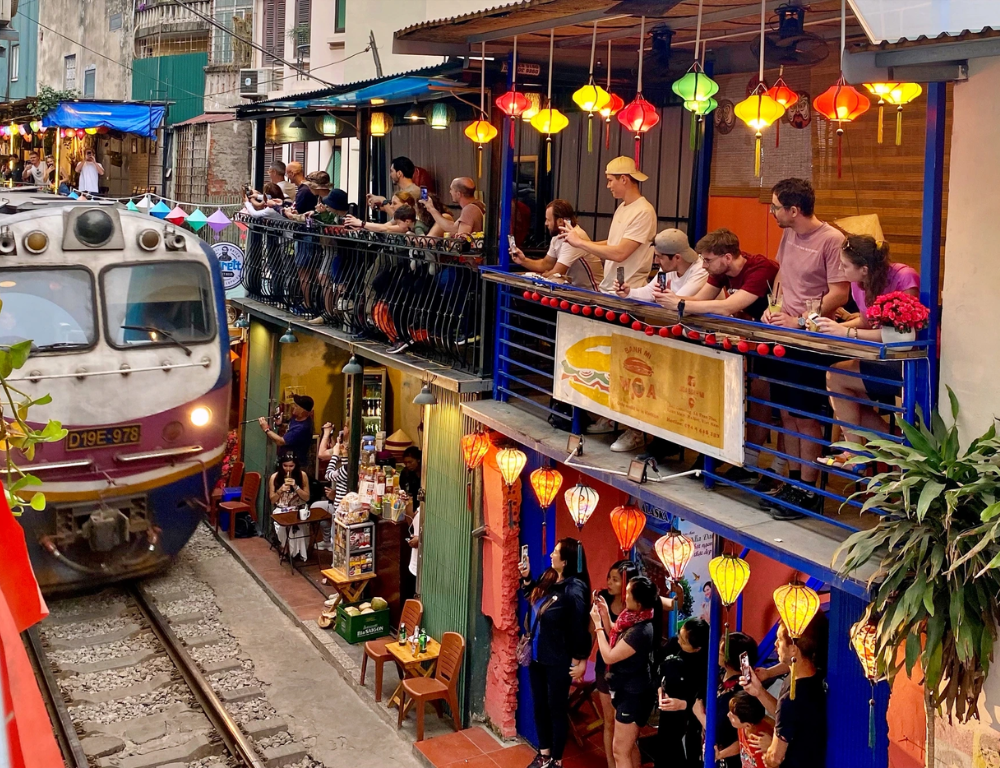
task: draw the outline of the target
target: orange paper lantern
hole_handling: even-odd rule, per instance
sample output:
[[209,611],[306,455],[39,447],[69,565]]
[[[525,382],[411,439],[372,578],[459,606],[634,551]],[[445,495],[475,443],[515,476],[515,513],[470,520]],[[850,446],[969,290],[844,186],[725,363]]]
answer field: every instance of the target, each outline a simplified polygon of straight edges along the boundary
[[684,572],[693,555],[694,547],[692,540],[677,531],[671,532],[657,540],[654,545],[656,553],[664,567],[670,580],[676,582],[683,578]]
[[530,474],[529,479],[539,504],[543,510],[548,508],[553,502],[562,484],[563,480],[562,474],[553,468],[543,467],[535,470]]
[[[788,87],[780,73],[779,76],[772,87],[767,90],[766,94],[783,107],[786,112],[798,102],[798,96],[796,92]],[[778,147],[780,142],[780,119],[776,125],[776,141],[775,146]]]
[[646,524],[646,516],[641,510],[631,504],[614,508],[610,514],[611,524],[623,552],[627,552],[632,549]]
[[847,84],[842,74],[835,84],[818,96],[813,99],[813,107],[820,114],[829,120],[837,123],[837,139],[838,143],[837,160],[838,178],[842,177],[842,145],[843,123],[855,120],[867,111],[871,105],[870,100],[859,91]]
[[490,444],[490,440],[488,434],[482,430],[462,436],[461,442],[464,460],[466,465],[469,470],[475,469],[481,465],[488,451]]

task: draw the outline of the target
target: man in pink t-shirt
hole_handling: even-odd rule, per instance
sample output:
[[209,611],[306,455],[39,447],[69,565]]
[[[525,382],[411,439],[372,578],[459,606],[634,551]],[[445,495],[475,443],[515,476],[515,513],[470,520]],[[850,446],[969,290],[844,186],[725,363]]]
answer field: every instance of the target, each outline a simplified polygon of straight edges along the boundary
[[[845,234],[814,216],[815,194],[810,181],[790,177],[773,186],[770,210],[783,232],[776,258],[779,268],[774,290],[782,297],[782,311],[772,314],[769,309],[762,316],[762,322],[793,329],[806,329],[807,302],[814,299],[820,303],[819,315],[829,317],[848,301],[850,287],[839,257]],[[773,377],[789,383],[771,385],[771,400],[781,408],[785,453],[800,458],[801,462],[789,461],[789,479],[811,488],[805,489],[788,484],[775,497],[777,501],[818,512],[823,510],[823,496],[810,489],[817,483],[819,472],[816,463],[822,452],[822,426],[819,421],[793,413],[797,411],[812,414],[824,413],[828,406],[825,371],[789,362],[775,365]],[[814,353],[789,350],[788,359],[821,366],[831,362]],[[767,504],[766,508],[776,519],[794,519],[802,516],[784,506]],[[795,437],[799,433],[809,439]]]

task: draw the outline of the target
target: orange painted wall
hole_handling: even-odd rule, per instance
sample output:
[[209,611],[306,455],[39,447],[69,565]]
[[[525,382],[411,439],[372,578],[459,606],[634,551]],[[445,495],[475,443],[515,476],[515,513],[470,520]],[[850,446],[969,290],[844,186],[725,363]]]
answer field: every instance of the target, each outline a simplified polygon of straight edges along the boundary
[[750,253],[759,253],[774,259],[781,237],[781,231],[774,218],[770,215],[768,205],[760,202],[756,198],[720,196],[711,196],[709,200],[708,221],[707,225],[709,231],[722,227],[730,229],[739,236],[741,248]]

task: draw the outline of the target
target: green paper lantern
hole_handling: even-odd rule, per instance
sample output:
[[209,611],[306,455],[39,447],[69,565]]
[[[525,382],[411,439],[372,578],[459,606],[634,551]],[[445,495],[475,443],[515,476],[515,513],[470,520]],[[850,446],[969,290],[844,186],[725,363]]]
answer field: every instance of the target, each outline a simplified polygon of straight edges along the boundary
[[[697,114],[703,115],[709,113],[718,105],[712,98],[719,90],[719,84],[702,71],[697,64],[683,76],[672,84],[672,91],[683,99],[685,108]],[[708,108],[701,107],[697,109],[693,108],[697,105],[710,102],[712,106]]]
[[694,115],[703,116],[710,113],[718,107],[718,103],[715,99],[711,97],[703,101],[685,101],[683,105],[685,109],[693,113]]

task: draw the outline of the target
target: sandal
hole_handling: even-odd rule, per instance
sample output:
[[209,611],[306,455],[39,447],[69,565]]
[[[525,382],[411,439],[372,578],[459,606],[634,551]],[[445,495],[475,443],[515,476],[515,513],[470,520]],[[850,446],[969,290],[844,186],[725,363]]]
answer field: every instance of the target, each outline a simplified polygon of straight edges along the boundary
[[857,467],[848,464],[856,458],[855,454],[848,452],[841,452],[843,453],[818,458],[817,463],[833,468],[848,471],[857,471]]

